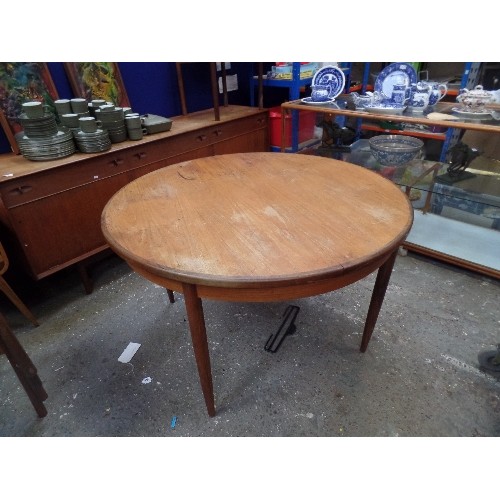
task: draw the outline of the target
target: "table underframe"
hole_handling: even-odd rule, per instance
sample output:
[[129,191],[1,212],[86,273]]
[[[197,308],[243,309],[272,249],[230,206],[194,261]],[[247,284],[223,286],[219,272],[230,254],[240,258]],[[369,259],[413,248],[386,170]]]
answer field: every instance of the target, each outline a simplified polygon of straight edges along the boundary
[[400,241],[397,246],[390,249],[369,262],[353,271],[329,278],[315,280],[309,278],[306,283],[290,283],[280,286],[273,284],[255,284],[246,288],[237,287],[209,286],[201,284],[183,282],[162,276],[136,263],[128,261],[131,268],[146,279],[163,287],[167,290],[170,302],[174,301],[172,291],[183,293],[196,363],[201,386],[208,414],[211,418],[216,415],[211,366],[207,334],[202,302],[202,298],[238,302],[272,302],[314,296],[333,291],[354,283],[378,270],[365,322],[360,351],[365,352],[371,338],[385,295],[399,247]]

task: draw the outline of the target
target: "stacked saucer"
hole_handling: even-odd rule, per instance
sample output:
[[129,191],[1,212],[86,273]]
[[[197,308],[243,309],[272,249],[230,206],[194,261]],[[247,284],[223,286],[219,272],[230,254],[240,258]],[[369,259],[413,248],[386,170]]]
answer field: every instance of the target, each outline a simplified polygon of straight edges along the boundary
[[117,143],[125,141],[127,138],[127,131],[124,118],[125,117],[123,108],[112,105],[103,105],[99,110],[95,110],[95,116],[103,130],[107,130],[110,139],[112,143]]
[[58,128],[55,115],[51,112],[47,106],[37,101],[23,103],[23,113],[19,116],[18,121],[24,130],[15,135],[15,138],[21,153],[26,159],[38,161],[51,160],[71,155],[76,150],[72,132],[65,127]]
[[62,126],[55,134],[47,136],[32,137],[27,135],[25,131],[19,132],[14,136],[24,158],[35,161],[47,161],[68,156],[74,153],[76,150],[72,131]]
[[50,112],[45,112],[41,117],[31,118],[24,113],[19,116],[19,121],[24,131],[25,135],[31,138],[42,138],[54,135],[58,133],[58,128],[54,113]]
[[111,148],[111,141],[107,130],[98,128],[95,132],[85,132],[81,130],[72,132],[79,151],[85,153],[96,153],[106,151]]
[[117,143],[125,141],[127,138],[127,132],[125,124],[123,119],[120,124],[112,125],[103,123],[102,126],[104,130],[107,130],[110,139],[112,143]]

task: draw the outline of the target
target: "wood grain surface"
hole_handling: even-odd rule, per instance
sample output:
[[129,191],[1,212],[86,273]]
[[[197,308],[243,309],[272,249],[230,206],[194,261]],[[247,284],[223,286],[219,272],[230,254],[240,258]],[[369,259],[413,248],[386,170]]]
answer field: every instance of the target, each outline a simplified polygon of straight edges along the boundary
[[405,195],[394,184],[375,173],[345,162],[319,157],[281,153],[246,153],[215,156],[175,164],[148,174],[130,183],[113,196],[104,209],[101,220],[103,233],[111,248],[126,260],[156,276],[179,282],[208,286],[236,288],[306,285],[310,281],[335,278],[346,273],[353,273],[373,261],[377,266],[405,239],[413,220],[413,211]]

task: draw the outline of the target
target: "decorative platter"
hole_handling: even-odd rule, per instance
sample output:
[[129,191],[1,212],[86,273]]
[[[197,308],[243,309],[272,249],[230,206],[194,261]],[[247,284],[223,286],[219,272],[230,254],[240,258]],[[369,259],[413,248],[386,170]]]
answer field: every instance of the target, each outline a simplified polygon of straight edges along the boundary
[[367,112],[375,114],[394,115],[402,115],[406,108],[407,107],[381,106],[372,106],[368,105],[364,108]]
[[480,112],[482,113],[465,111],[458,107],[453,107],[452,112],[458,116],[463,119],[474,120],[490,120],[493,118],[491,112]]
[[421,107],[416,107],[408,106],[408,109],[409,113],[417,115],[422,115],[427,108],[427,105],[426,107],[420,106]]
[[376,79],[374,87],[375,91],[381,92],[385,98],[390,99],[392,96],[393,88],[395,84],[404,84],[407,88],[412,84],[417,83],[417,74],[413,66],[407,63],[392,63],[383,69],[379,74]]
[[311,97],[307,97],[302,99],[301,98],[301,102],[305,104],[311,105],[315,105],[319,106],[324,105],[329,105],[335,101],[335,99],[333,98],[328,98],[327,100],[323,101],[313,101]]
[[331,88],[329,95],[330,99],[334,99],[343,91],[345,84],[345,76],[342,70],[337,66],[326,65],[319,69],[313,76],[311,86],[320,85],[329,85]]

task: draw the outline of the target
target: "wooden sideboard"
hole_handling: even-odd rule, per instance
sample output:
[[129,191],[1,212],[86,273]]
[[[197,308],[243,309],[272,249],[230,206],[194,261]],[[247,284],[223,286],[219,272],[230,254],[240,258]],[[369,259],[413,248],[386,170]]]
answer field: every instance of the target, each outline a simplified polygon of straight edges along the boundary
[[109,151],[96,154],[77,153],[65,158],[43,162],[30,161],[19,155],[8,154],[0,156],[0,238],[8,240],[14,251],[18,252],[29,275],[38,280],[69,266],[80,263],[108,248],[101,232],[100,219],[103,208],[112,195],[129,182],[145,174],[170,164],[201,157],[228,153],[269,151],[268,111],[250,107],[233,105],[221,108],[219,121],[215,121],[213,109],[171,118],[173,123],[170,131],[147,136],[139,141],[127,141],[113,145]]

